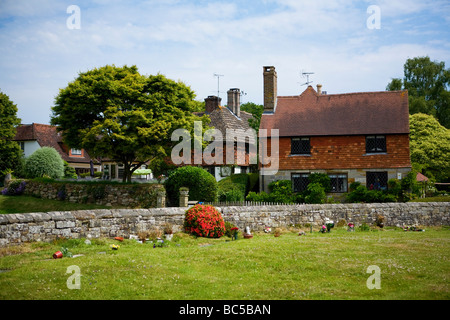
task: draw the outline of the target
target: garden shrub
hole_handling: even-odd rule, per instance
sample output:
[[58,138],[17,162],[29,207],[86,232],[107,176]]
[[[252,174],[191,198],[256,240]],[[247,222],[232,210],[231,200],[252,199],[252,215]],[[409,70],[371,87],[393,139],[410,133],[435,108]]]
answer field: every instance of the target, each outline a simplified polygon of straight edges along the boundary
[[268,187],[270,192],[269,197],[269,201],[279,203],[294,203],[296,198],[294,193],[292,189],[292,182],[289,180],[278,180],[270,183],[269,183]]
[[271,200],[270,195],[267,193],[263,191],[259,193],[253,192],[249,192],[249,193],[246,198],[247,201],[254,202],[270,202]]
[[62,159],[58,152],[54,148],[48,147],[43,147],[38,149],[26,159],[25,164],[25,173],[28,178],[34,178],[47,176],[55,179],[64,177],[64,164]]
[[245,197],[246,191],[246,183],[248,179],[242,183],[242,178],[233,179],[234,175],[221,179],[218,183],[218,201],[243,201]]
[[69,166],[69,163],[67,161],[63,161],[64,165],[64,178],[71,179],[77,179],[77,176],[75,168]]
[[201,237],[218,238],[224,235],[226,231],[225,223],[221,214],[214,206],[197,204],[186,211],[184,223],[184,228],[185,232]]
[[327,174],[323,173],[313,173],[308,176],[309,184],[316,183],[318,183],[324,189],[325,193],[327,193],[331,191],[331,180],[329,176]]
[[326,195],[324,187],[319,183],[317,182],[313,182],[315,183],[309,183],[307,187],[305,198],[305,203],[314,204],[320,204],[324,203],[326,199]]
[[189,200],[213,202],[217,200],[218,185],[215,177],[205,170],[199,167],[185,166],[172,171],[165,183],[165,187],[170,204],[176,206],[179,202],[179,189],[186,186],[189,190]]

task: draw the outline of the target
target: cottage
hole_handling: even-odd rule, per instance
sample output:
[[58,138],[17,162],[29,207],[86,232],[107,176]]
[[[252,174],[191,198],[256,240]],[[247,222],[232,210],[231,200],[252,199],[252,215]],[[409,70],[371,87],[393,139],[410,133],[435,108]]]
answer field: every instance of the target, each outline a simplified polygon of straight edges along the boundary
[[[220,131],[222,138],[221,144],[222,148],[221,151],[223,156],[216,163],[208,164],[203,162],[202,166],[212,174],[218,181],[231,174],[244,173],[250,172],[250,165],[257,163],[256,154],[256,133],[249,125],[248,120],[252,118],[252,114],[240,110],[240,89],[236,88],[231,88],[227,93],[227,106],[222,106],[220,97],[214,96],[210,96],[205,99],[205,112],[195,114],[199,116],[207,115],[211,121],[209,126]],[[231,150],[231,155],[228,151]]]
[[357,181],[372,189],[386,189],[389,178],[403,178],[411,169],[409,145],[409,108],[407,91],[368,92],[339,94],[326,94],[318,84],[317,91],[310,85],[300,95],[290,96],[277,96],[277,74],[273,66],[263,67],[264,87],[264,112],[261,119],[260,129],[267,129],[270,144],[270,129],[279,129],[279,156],[278,172],[273,175],[260,176],[261,190],[267,191],[269,182],[277,180],[291,180],[294,191],[299,192],[305,190],[308,184],[308,177],[311,173],[318,172],[328,174],[331,180],[333,193],[346,193],[351,183]]
[[62,159],[68,162],[69,166],[75,168],[77,174],[79,175],[83,173],[89,173],[91,169],[91,160],[93,160],[93,167],[94,171],[100,170],[100,167],[94,159],[92,159],[86,151],[82,149],[78,149],[70,148],[63,143],[61,133],[57,131],[55,126],[44,124],[33,123],[31,124],[22,124],[16,128],[16,134],[13,140],[19,143],[23,152],[25,157],[30,156],[33,152],[42,147],[52,147],[60,154]]

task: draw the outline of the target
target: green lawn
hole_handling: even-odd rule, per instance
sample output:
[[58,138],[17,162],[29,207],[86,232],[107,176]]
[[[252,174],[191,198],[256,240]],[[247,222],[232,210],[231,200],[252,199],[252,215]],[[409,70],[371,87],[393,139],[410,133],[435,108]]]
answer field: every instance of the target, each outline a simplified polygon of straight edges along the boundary
[[[121,242],[111,239],[92,240],[92,245],[85,244],[83,239],[52,243],[32,243],[0,250],[0,299],[43,300],[80,299],[84,300],[103,299],[203,300],[297,300],[310,299],[327,300],[331,299],[398,300],[448,300],[450,296],[450,228],[428,228],[423,232],[406,232],[399,229],[348,232],[344,229],[334,228],[330,234],[310,233],[299,237],[296,232],[286,232],[279,237],[263,233],[256,233],[252,239],[241,239],[233,241],[226,237],[219,239],[195,238],[179,232],[167,247],[155,248],[149,243],[141,244],[132,239]],[[379,266],[381,289],[368,289],[366,282],[372,274],[366,272],[369,266]],[[75,265],[80,269],[80,289],[68,289],[67,281],[71,275],[66,273],[67,268]],[[52,259],[52,253],[65,246],[74,255],[83,254],[73,258]],[[110,244],[120,244],[117,251],[110,248]]]
[[29,196],[6,196],[0,195],[0,214],[15,213],[45,212],[58,211],[82,210],[89,209],[93,209],[112,208],[110,207],[92,204],[85,204],[73,203],[66,201],[64,201],[45,199]]

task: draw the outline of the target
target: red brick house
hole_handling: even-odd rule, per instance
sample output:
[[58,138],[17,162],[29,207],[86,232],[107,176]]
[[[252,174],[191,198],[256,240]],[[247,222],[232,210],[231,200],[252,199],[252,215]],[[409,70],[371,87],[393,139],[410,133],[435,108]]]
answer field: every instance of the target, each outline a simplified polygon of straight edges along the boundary
[[338,94],[327,94],[321,91],[321,86],[317,85],[317,91],[309,85],[304,92],[297,96],[277,96],[277,75],[274,67],[264,67],[264,113],[261,119],[260,129],[279,129],[279,163],[278,172],[274,175],[261,177],[261,190],[268,190],[267,185],[273,180],[291,180],[294,191],[302,191],[307,187],[309,174],[316,172],[327,173],[331,179],[333,193],[347,193],[350,184],[357,180],[369,188],[386,189],[389,178],[403,178],[411,169],[409,145],[409,108],[407,91],[393,91]]

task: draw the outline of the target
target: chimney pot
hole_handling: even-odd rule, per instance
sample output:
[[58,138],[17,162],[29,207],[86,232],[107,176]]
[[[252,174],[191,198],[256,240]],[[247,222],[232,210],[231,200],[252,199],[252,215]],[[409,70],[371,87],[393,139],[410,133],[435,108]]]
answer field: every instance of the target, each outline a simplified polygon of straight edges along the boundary
[[317,84],[317,92],[320,96],[322,93],[322,85],[321,84]]

